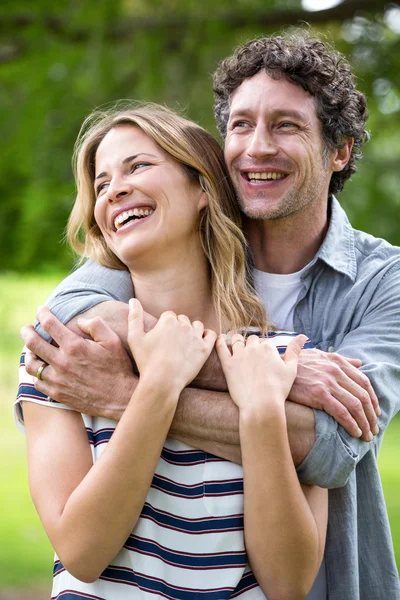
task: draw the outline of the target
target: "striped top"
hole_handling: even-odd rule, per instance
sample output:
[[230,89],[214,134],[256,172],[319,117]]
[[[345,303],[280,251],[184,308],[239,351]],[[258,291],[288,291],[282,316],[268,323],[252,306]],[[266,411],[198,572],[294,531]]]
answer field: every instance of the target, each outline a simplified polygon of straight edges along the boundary
[[[138,522],[121,550],[95,583],[84,583],[76,579],[66,571],[57,556],[55,557],[52,599],[63,600],[126,600],[130,598],[184,600],[240,598],[253,600],[266,599],[247,563],[243,530],[243,474],[242,467],[167,437]],[[19,391],[15,405],[15,415],[18,428],[24,429],[21,401],[30,401],[57,408],[69,409],[53,401],[36,390],[32,378],[25,371],[23,354],[21,358]],[[94,462],[100,457],[113,433],[117,423],[106,418],[83,416]],[[281,352],[285,350],[288,341],[295,334],[273,333],[269,335]]]

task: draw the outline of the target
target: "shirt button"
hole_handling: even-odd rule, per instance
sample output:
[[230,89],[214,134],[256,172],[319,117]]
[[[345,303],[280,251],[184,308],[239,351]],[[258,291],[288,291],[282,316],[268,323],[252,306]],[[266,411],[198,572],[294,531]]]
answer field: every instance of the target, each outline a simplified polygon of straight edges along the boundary
[[336,351],[335,350],[333,346],[329,346],[328,348],[328,352],[332,353]]

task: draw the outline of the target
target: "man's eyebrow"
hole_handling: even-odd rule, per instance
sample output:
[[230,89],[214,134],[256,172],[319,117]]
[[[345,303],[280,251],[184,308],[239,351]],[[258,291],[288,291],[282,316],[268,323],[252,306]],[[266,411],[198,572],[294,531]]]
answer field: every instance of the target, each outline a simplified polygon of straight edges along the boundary
[[248,109],[237,109],[233,111],[232,111],[229,116],[229,120],[238,116],[245,117],[250,116],[252,115],[252,111]]
[[[271,111],[272,116],[276,118],[283,117],[293,118],[297,120],[304,121],[306,118],[305,114],[300,111],[293,109],[278,109]],[[229,120],[239,117],[249,117],[253,116],[253,112],[249,109],[242,109],[238,108],[232,112],[229,116]]]
[[[134,160],[140,156],[148,156],[153,158],[157,158],[156,156],[149,153],[140,153],[133,155],[126,157],[128,158],[123,159],[122,164],[124,165]],[[94,181],[103,177],[107,176],[107,172],[103,172],[101,173],[95,177]]]

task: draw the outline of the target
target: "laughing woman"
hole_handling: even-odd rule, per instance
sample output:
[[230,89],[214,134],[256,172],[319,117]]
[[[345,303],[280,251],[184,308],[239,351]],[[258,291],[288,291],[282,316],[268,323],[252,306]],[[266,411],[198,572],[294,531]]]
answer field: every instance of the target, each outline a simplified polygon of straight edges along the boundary
[[[104,418],[83,416],[34,392],[31,378],[23,371],[27,392],[20,395],[17,407],[26,427],[30,492],[56,555],[52,598],[123,600],[130,598],[221,599],[234,597],[296,600],[305,597],[316,577],[324,549],[327,512],[327,491],[300,484],[292,461],[286,429],[284,403],[296,375],[298,354],[304,338],[273,333],[263,342],[258,336],[234,334],[228,346],[224,331],[242,331],[253,326],[264,332],[267,326],[264,310],[252,287],[245,257],[245,242],[240,229],[240,217],[219,144],[204,129],[159,106],[149,105],[89,116],[77,141],[75,168],[78,192],[68,227],[71,244],[81,254],[110,267],[130,270],[136,296],[129,305],[128,342],[141,378],[119,423]],[[239,410],[243,468],[167,437],[181,391],[197,376],[215,343],[231,395]],[[142,309],[159,318],[156,327],[145,334]],[[290,341],[282,361],[276,347]]]

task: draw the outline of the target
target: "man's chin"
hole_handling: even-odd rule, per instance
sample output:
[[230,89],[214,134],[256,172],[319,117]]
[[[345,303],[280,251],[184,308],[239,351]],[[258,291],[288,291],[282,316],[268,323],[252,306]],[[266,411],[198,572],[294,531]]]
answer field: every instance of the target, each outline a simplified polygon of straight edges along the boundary
[[277,207],[257,206],[251,206],[241,205],[240,207],[243,214],[247,219],[252,220],[274,220],[279,219],[283,217],[282,211]]

